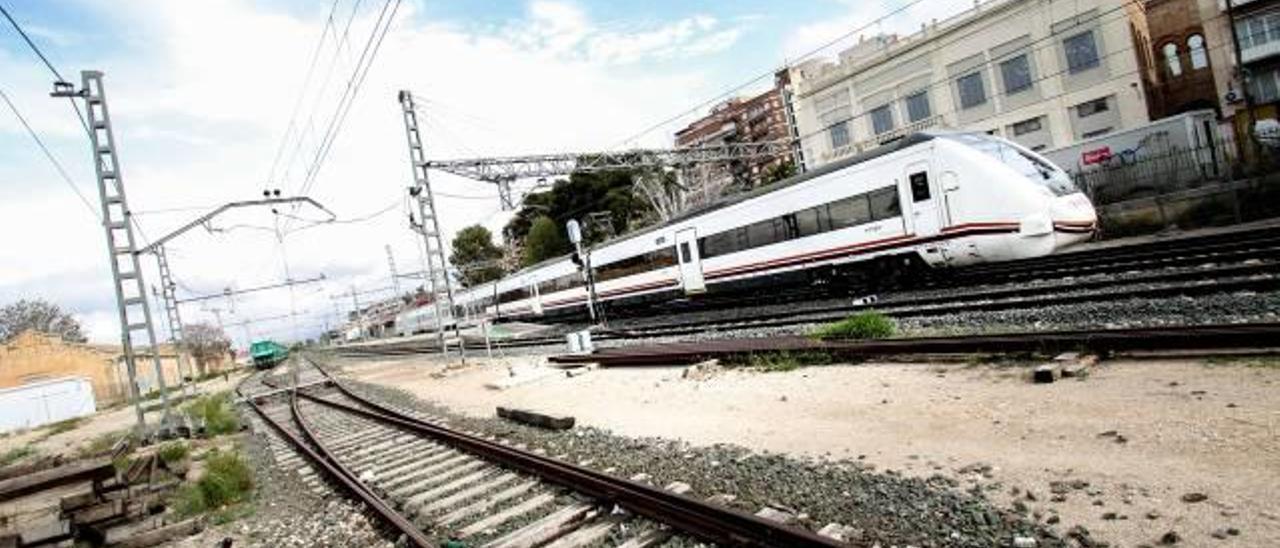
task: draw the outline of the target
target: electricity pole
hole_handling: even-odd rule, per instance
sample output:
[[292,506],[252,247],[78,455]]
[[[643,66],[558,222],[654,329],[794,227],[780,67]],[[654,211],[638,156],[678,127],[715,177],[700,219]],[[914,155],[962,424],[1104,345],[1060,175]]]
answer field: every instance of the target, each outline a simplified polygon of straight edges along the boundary
[[444,335],[446,319],[453,319],[453,331],[458,344],[461,358],[465,361],[465,347],[459,330],[458,319],[453,318],[453,297],[443,243],[428,173],[422,138],[417,119],[417,113],[412,94],[406,89],[397,94],[402,108],[414,184],[409,193],[417,199],[419,223],[411,222],[413,229],[422,235],[426,254],[428,285],[435,310],[437,341],[443,355],[448,356],[447,342]]
[[[138,434],[145,437],[147,433],[136,376],[136,359],[143,349],[151,354],[163,407],[162,428],[170,423],[170,406],[152,317],[138,258],[131,213],[127,203],[105,92],[100,71],[82,71],[82,88],[77,91],[71,82],[55,82],[52,97],[83,98],[87,113],[89,134],[102,212],[102,217],[121,328],[121,340],[124,360],[129,378],[130,394],[135,410]],[[141,348],[134,346],[140,342]]]

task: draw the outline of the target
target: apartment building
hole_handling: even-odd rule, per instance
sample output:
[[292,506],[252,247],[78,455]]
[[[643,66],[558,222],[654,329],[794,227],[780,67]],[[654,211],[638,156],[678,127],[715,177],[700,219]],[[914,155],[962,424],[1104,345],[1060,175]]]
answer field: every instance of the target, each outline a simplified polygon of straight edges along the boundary
[[1149,115],[1154,120],[1194,110],[1211,109],[1222,113],[1221,96],[1226,96],[1226,91],[1218,92],[1216,73],[1219,66],[1230,67],[1231,37],[1224,33],[1225,25],[1214,23],[1223,16],[1217,5],[1217,0],[1144,0],[1132,21],[1139,46],[1137,54],[1143,69],[1143,84],[1147,94]]
[[1004,136],[1036,150],[1050,149],[1148,123],[1149,118],[1131,17],[1136,13],[1133,3],[1101,0],[990,0],[945,20],[928,22],[911,36],[883,35],[867,38],[840,54],[838,62],[809,62],[791,68],[793,108],[802,151],[809,168],[846,156],[909,132],[932,127],[961,128]]
[[[737,142],[762,142],[783,140],[791,137],[783,97],[783,90],[787,82],[788,74],[784,71],[776,75],[774,87],[764,92],[748,98],[731,98],[714,107],[708,115],[693,122],[675,133],[675,144],[677,148],[720,145]],[[747,186],[753,186],[764,182],[769,168],[791,160],[787,154],[757,158],[730,166],[716,166],[718,173],[712,174],[712,178],[727,178]]]

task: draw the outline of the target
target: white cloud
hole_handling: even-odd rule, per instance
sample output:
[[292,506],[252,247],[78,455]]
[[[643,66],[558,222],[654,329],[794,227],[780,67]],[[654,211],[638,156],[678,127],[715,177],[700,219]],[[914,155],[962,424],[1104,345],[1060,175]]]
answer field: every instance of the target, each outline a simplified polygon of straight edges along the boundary
[[[570,3],[534,2],[524,19],[488,29],[423,19],[405,2],[311,194],[344,218],[376,212],[401,199],[410,180],[397,90],[408,89],[427,101],[422,108],[429,157],[601,149],[719,87],[694,68],[647,70],[644,64],[714,54],[736,45],[745,28],[702,16],[624,28],[598,22]],[[293,106],[325,14],[297,15],[263,10],[247,0],[178,3],[157,0],[131,3],[102,2],[101,12],[117,28],[130,28],[129,52],[102,52],[90,59],[67,59],[63,69],[103,68],[124,172],[133,211],[141,211],[254,198],[266,187],[269,168]],[[65,287],[39,287],[38,281],[109,292],[102,232],[32,147],[5,152],[23,161],[0,169],[0,201],[0,229],[6,234],[41,234],[7,242],[0,263],[0,297],[18,291],[65,295]],[[290,274],[296,279],[324,272],[331,279],[323,284],[245,296],[222,318],[228,323],[306,310],[298,324],[318,326],[351,285],[366,288],[390,285],[384,245],[391,244],[401,273],[421,268],[420,240],[406,227],[406,211],[401,206],[366,223],[310,227],[285,238]],[[190,290],[216,292],[232,284],[240,288],[277,283],[285,276],[279,246],[270,230],[241,229],[212,235],[198,228],[169,245],[173,273]],[[48,80],[23,59],[0,52],[0,69],[16,75],[11,84],[40,132],[61,144],[54,147],[95,201],[86,148],[64,105],[47,99]],[[320,135],[377,13],[358,16],[326,93],[312,93],[303,101],[302,118],[313,117]],[[497,231],[504,219],[495,201],[440,198],[440,215],[447,234],[477,221]],[[112,308],[86,306],[76,311],[89,322],[92,339],[111,343],[119,338]],[[148,237],[155,238],[194,217],[199,211],[139,215]],[[433,173],[437,191],[468,196],[497,194],[489,185]],[[297,188],[316,144],[312,136],[288,166],[289,180],[270,183],[289,192]],[[271,213],[258,209],[221,217],[216,226],[273,226]],[[183,307],[186,322],[214,319],[212,313],[195,304]],[[312,88],[318,88],[334,48],[324,49]],[[0,115],[0,139],[21,137],[5,115]],[[640,145],[667,146],[671,136],[655,132]],[[149,284],[158,284],[151,257],[143,257]],[[34,185],[35,190],[5,193],[9,184]],[[260,328],[279,330],[290,321],[273,320]],[[218,299],[203,307],[228,305]],[[241,338],[244,328],[228,329]]]

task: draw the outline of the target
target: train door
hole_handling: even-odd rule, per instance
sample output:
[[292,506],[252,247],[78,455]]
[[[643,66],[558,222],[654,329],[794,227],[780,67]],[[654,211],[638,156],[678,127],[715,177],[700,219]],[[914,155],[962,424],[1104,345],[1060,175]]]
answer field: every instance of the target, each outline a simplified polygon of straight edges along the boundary
[[940,194],[932,177],[930,177],[929,163],[922,161],[909,164],[905,169],[904,175],[906,179],[911,202],[912,225],[914,233],[918,236],[931,236],[940,232],[943,222],[943,213],[940,205]]
[[687,228],[676,233],[675,240],[682,286],[686,294],[703,293],[706,289],[697,242],[696,228]]

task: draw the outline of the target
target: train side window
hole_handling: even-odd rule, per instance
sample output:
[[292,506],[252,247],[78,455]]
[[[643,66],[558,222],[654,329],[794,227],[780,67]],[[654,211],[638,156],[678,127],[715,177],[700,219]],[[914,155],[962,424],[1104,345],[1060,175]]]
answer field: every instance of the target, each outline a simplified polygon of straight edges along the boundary
[[753,248],[768,245],[780,241],[784,239],[781,234],[781,220],[778,218],[773,218],[751,224],[747,228],[749,246]]
[[886,187],[881,189],[871,192],[869,196],[871,208],[872,220],[880,220],[900,216],[901,212],[897,187]]
[[909,178],[913,202],[918,202],[930,199],[930,192],[928,178],[926,172],[912,173]]
[[866,195],[857,195],[832,202],[827,205],[830,217],[831,229],[834,230],[858,225],[868,222],[872,219],[867,197]]

